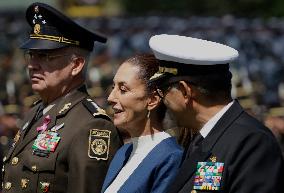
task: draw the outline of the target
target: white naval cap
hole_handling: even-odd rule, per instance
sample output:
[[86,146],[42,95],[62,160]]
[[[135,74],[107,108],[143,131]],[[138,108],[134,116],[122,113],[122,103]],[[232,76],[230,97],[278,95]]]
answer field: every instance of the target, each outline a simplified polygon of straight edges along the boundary
[[228,46],[218,43],[214,42],[185,36],[173,35],[162,34],[160,35],[156,35],[151,37],[149,41],[149,45],[153,52],[155,56],[160,62],[159,72],[158,72],[149,80],[154,81],[160,79],[169,75],[172,76],[189,76],[204,75],[208,77],[208,75],[217,74],[229,74],[229,63],[236,59],[239,56],[238,51]]
[[238,51],[228,46],[218,43],[210,41],[189,37],[176,35],[171,35],[164,34],[160,35],[156,35],[150,38],[149,43],[150,47],[153,51],[156,58],[160,60],[171,61],[187,64],[204,65],[208,65],[225,64],[233,61],[239,56]]

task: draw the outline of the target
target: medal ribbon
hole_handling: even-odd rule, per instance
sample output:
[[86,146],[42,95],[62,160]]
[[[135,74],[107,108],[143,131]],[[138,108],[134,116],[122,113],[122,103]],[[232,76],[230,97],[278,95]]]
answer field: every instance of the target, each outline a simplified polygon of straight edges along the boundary
[[43,132],[47,129],[47,125],[50,123],[51,119],[50,115],[48,115],[44,118],[43,123],[43,124],[35,129],[39,132],[41,132],[39,131]]

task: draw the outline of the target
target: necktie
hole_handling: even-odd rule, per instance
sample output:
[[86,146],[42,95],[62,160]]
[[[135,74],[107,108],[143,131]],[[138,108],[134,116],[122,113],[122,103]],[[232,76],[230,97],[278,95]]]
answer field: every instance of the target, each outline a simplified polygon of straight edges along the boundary
[[197,134],[195,134],[192,139],[192,141],[191,141],[187,151],[186,158],[188,158],[199,146],[200,142],[204,139],[202,135],[199,133]]
[[39,108],[35,117],[35,121],[39,120],[43,115],[43,112],[44,106],[42,103],[39,107]]

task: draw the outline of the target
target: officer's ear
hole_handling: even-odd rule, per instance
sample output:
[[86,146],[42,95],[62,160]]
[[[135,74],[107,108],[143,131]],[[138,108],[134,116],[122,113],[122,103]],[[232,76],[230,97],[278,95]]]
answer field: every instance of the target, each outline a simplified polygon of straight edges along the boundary
[[86,62],[85,58],[81,57],[76,57],[78,56],[72,58],[72,73],[71,71],[72,76],[75,76],[79,74],[82,70]]
[[194,95],[194,91],[192,85],[191,85],[184,81],[180,81],[179,84],[179,89],[181,92],[183,96],[185,104],[189,104],[191,100],[192,100]]

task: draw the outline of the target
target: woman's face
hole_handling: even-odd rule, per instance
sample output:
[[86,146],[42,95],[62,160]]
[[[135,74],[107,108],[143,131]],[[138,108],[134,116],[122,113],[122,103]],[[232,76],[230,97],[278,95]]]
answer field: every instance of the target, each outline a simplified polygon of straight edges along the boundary
[[136,131],[136,132],[142,127],[143,129],[146,122],[148,110],[147,109],[147,101],[148,99],[146,93],[146,86],[144,82],[140,79],[138,75],[139,71],[139,67],[138,67],[126,62],[121,65],[118,70],[113,80],[113,88],[108,98],[108,102],[111,104],[114,111],[114,124],[119,128],[127,130],[130,134]]

